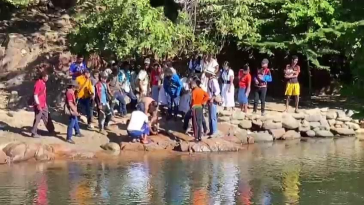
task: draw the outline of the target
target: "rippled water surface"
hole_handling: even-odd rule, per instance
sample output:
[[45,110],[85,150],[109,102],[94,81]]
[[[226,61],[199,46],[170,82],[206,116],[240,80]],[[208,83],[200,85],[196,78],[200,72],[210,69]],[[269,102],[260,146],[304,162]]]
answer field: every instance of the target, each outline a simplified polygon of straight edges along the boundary
[[88,162],[57,162],[37,164],[28,163],[9,166],[0,166],[0,204],[39,204],[44,205],[91,204],[142,204],[171,205],[194,204],[198,205],[213,204],[221,205],[246,204],[305,204],[309,205],[346,204],[364,204],[364,144],[353,139],[339,139],[337,140],[319,140],[307,142],[289,142],[249,146],[247,150],[237,153],[205,154],[188,155],[184,154],[154,154],[130,153],[122,154],[119,159]]

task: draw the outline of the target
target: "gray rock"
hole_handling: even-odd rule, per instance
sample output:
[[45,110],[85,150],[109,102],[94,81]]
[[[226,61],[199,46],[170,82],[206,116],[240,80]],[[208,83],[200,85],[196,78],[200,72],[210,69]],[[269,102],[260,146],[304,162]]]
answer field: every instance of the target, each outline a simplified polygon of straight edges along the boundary
[[270,129],[269,132],[273,137],[274,139],[278,139],[282,137],[285,133],[285,129],[283,128],[279,128],[281,129]]
[[220,112],[219,115],[220,116],[225,116],[223,117],[229,116],[229,118],[230,118],[232,114],[230,113],[232,112],[224,110]]
[[245,129],[250,129],[252,126],[252,122],[249,120],[243,120],[239,125],[240,128]]
[[351,117],[355,114],[354,111],[350,110],[349,109],[346,113],[346,116]]
[[342,127],[341,128],[349,129],[348,128],[350,127],[348,125],[344,124],[340,126]]
[[360,129],[360,126],[357,124],[350,122],[346,122],[345,124],[351,129],[356,130]]
[[299,120],[304,119],[305,119],[306,115],[304,113],[300,112],[301,113],[293,113],[291,114],[293,118],[297,119],[301,119]]
[[253,133],[252,136],[254,138],[254,142],[269,142],[273,141],[273,136],[268,133],[260,132],[258,133]]
[[269,120],[270,121],[265,121],[263,124],[263,129],[268,130],[273,129],[277,129],[282,128],[282,123],[274,123],[273,121]]
[[299,127],[299,123],[296,119],[291,116],[287,116],[289,115],[285,116],[283,119],[283,123],[282,121],[283,128],[290,129],[297,129]]
[[337,118],[342,118],[347,117],[345,112],[342,110],[337,110]]
[[290,130],[286,132],[282,137],[282,139],[288,140],[293,139],[299,139],[301,137],[300,133],[297,132],[293,130]]
[[335,128],[342,128],[342,125],[344,124],[339,125],[341,124],[335,124]]
[[345,122],[350,122],[352,119],[349,117],[339,117],[335,120]]
[[304,120],[301,121],[301,126],[305,127],[309,127],[310,125],[310,123],[308,121]]
[[334,126],[336,122],[336,120],[332,119],[330,120],[328,120],[328,122],[330,126]]
[[321,130],[330,130],[330,126],[326,126],[320,125],[318,128]]
[[306,135],[309,137],[315,137],[316,133],[314,131],[310,130],[306,132]]
[[320,127],[317,127],[313,129],[313,131],[317,132],[321,130]]
[[311,128],[313,129],[319,127],[321,125],[320,122],[311,122],[309,123]]
[[321,108],[320,111],[323,112],[328,112],[328,109],[330,108],[326,107],[325,108]]
[[230,123],[234,125],[237,125],[241,122],[238,120],[231,120],[231,122]]
[[245,113],[243,112],[233,112],[231,119],[234,120],[244,120],[245,118]]
[[116,152],[120,152],[121,149],[119,144],[112,142],[108,143],[105,144],[100,146],[102,149],[111,151]]
[[334,133],[337,134],[344,136],[348,136],[355,135],[355,131],[351,129],[345,128],[337,128],[330,130]]
[[351,122],[356,124],[360,124],[360,121],[357,119],[352,119],[352,121]]
[[311,127],[307,126],[308,127],[300,125],[299,130],[301,132],[306,132],[310,130],[310,128]]
[[314,133],[317,135],[315,136],[320,137],[329,138],[330,137],[334,137],[334,136],[330,131],[324,130],[320,130]]
[[330,127],[330,126],[327,120],[323,118],[321,118],[320,123],[321,125],[326,127]]
[[262,127],[263,123],[261,120],[254,120],[252,121],[253,125],[254,125],[260,128]]
[[306,121],[311,122],[320,122],[321,118],[321,115],[319,114],[310,114],[312,115],[307,115],[305,118]]
[[345,123],[342,121],[337,121],[336,120],[335,125],[343,125]]
[[220,117],[217,119],[221,122],[226,122],[230,121],[230,117],[224,116],[225,117]]
[[333,110],[331,110],[327,112],[326,117],[326,118],[330,120],[338,118],[337,117],[337,112]]

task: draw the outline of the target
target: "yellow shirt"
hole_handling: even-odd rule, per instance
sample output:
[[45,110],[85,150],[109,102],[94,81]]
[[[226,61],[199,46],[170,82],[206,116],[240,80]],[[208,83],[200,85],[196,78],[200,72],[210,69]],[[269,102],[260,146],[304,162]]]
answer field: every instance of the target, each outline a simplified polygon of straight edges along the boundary
[[88,98],[93,96],[94,94],[94,89],[91,80],[86,78],[84,75],[83,75],[76,77],[77,84],[78,82],[79,87],[77,95],[78,100],[79,99],[84,98]]

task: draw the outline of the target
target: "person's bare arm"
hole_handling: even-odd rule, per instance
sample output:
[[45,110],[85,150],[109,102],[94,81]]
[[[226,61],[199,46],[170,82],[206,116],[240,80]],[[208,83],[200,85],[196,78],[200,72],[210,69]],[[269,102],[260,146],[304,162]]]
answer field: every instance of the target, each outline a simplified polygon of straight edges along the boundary
[[78,116],[77,106],[72,102],[68,102],[68,104],[71,110],[75,113],[77,113]]
[[251,82],[248,82],[246,93],[247,98],[248,97],[250,93],[251,89]]

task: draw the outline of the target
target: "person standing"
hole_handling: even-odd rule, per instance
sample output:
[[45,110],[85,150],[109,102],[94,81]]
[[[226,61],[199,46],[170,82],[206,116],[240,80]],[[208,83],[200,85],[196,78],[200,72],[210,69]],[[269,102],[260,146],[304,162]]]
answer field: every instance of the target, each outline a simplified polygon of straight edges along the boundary
[[194,55],[194,57],[190,59],[188,66],[189,68],[190,73],[195,74],[201,74],[203,70],[203,68],[202,57],[196,52]]
[[208,83],[209,79],[206,75],[206,71],[208,70],[209,72],[214,71],[215,75],[219,70],[219,64],[218,64],[216,59],[213,58],[211,54],[205,56],[203,61],[202,62],[203,74],[202,72],[201,79],[201,83],[200,87],[205,91],[207,92],[208,90]]
[[48,131],[51,135],[55,135],[55,130],[54,125],[51,119],[50,120],[49,112],[46,100],[47,96],[46,87],[46,81],[47,83],[49,77],[47,73],[43,72],[40,76],[38,80],[36,82],[34,86],[33,99],[34,97],[34,106],[35,118],[33,122],[33,125],[31,133],[32,133],[32,137],[37,138],[39,138],[39,135],[37,133],[38,125],[40,121],[42,119]]
[[184,119],[184,115],[190,110],[191,100],[191,92],[189,78],[185,77],[181,79],[182,87],[180,100],[179,109],[180,112],[183,113],[183,117]]
[[[127,115],[127,111],[125,97],[121,87],[121,83],[119,82],[118,77],[119,69],[116,67],[114,67],[112,71],[112,73],[109,79],[110,80],[109,85],[110,91],[113,96],[117,101],[118,105],[118,111],[121,116],[122,117],[123,117]],[[114,110],[114,106],[112,104],[111,108],[112,112]]]
[[124,62],[122,67],[118,75],[119,82],[121,83],[122,89],[125,95],[126,94],[130,99],[130,104],[133,109],[136,106],[137,102],[137,97],[135,96],[131,85],[132,85],[131,80],[132,73],[130,70],[130,65],[128,62]]
[[286,66],[285,73],[285,77],[287,80],[287,84],[285,93],[286,97],[286,107],[285,111],[289,111],[288,110],[290,98],[292,96],[296,97],[295,98],[295,111],[297,114],[298,110],[299,101],[300,91],[300,85],[298,81],[298,77],[300,72],[300,67],[298,64],[298,58],[297,56],[293,56],[292,58],[292,62]]
[[192,125],[195,139],[198,141],[201,141],[203,130],[203,117],[204,119],[203,112],[203,107],[207,102],[209,98],[208,94],[203,90],[197,86],[197,84],[193,79],[190,84],[190,85],[192,89],[191,106],[192,114]]
[[84,59],[82,55],[77,55],[77,60],[73,63],[70,66],[69,71],[69,75],[72,76],[72,80],[75,80],[78,76],[82,75],[82,74],[87,68],[86,64],[84,63]]
[[92,129],[92,109],[93,111],[92,103],[94,96],[94,87],[91,81],[90,77],[90,72],[87,70],[85,70],[84,73],[76,78],[76,82],[78,83],[78,87],[77,94],[78,103],[84,110],[87,117],[87,119],[88,129]]
[[165,73],[163,85],[165,91],[168,96],[168,105],[169,119],[173,116],[176,121],[177,119],[179,103],[179,98],[182,87],[182,84],[178,75],[177,74],[173,74],[172,66],[172,62],[167,62],[167,67],[168,67],[165,71]]
[[71,81],[71,82],[68,86],[66,93],[66,98],[65,102],[68,109],[70,111],[69,122],[67,129],[67,139],[66,137],[67,142],[71,144],[75,144],[76,143],[72,140],[73,132],[73,128],[75,131],[76,136],[81,137],[83,137],[82,133],[81,135],[78,119],[79,114],[78,112],[76,102],[75,92],[79,86],[79,84],[75,81]]
[[214,135],[218,132],[217,121],[217,105],[221,103],[220,89],[218,81],[216,77],[216,73],[214,69],[210,69],[212,70],[206,70],[206,73],[209,80],[208,83],[208,89],[209,99],[208,103],[209,119],[209,127],[210,131],[209,135],[213,136]]
[[150,63],[150,59],[148,58],[147,57],[144,61],[144,65],[139,72],[137,78],[137,82],[138,88],[137,88],[139,92],[139,99],[141,99],[146,96],[148,96],[149,92],[149,79],[147,71],[149,69]]
[[151,72],[151,95],[153,99],[157,102],[158,102],[159,93],[160,81],[160,73],[159,71],[161,70],[160,65],[156,63],[156,64],[153,65],[153,68]]
[[244,65],[243,69],[240,69],[239,74],[239,85],[238,100],[242,111],[246,113],[247,113],[248,107],[248,98],[250,93],[251,87],[251,80],[250,69],[248,65]]
[[108,130],[108,124],[111,119],[112,115],[111,110],[109,103],[111,96],[110,90],[107,84],[107,76],[104,72],[100,74],[100,78],[99,82],[95,85],[96,94],[95,99],[98,109],[98,117],[99,129],[100,133],[106,134],[105,130]]
[[222,106],[227,110],[233,109],[235,106],[235,102],[234,97],[235,93],[234,82],[234,73],[230,66],[229,62],[225,61],[223,66],[223,70],[221,74],[222,84]]
[[254,96],[254,104],[253,113],[256,114],[259,100],[261,101],[261,115],[264,116],[265,114],[265,101],[267,90],[267,84],[268,82],[272,82],[272,78],[271,73],[268,67],[269,62],[268,59],[263,59],[261,64],[261,68],[257,69],[257,74],[254,78],[255,87]]

